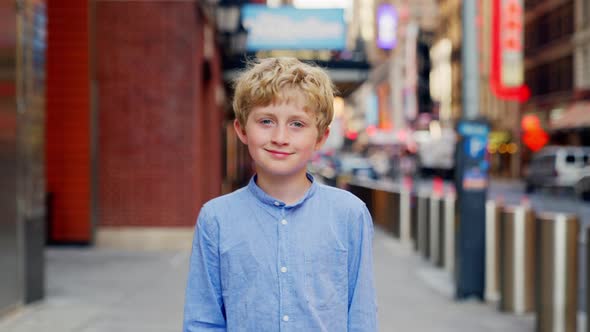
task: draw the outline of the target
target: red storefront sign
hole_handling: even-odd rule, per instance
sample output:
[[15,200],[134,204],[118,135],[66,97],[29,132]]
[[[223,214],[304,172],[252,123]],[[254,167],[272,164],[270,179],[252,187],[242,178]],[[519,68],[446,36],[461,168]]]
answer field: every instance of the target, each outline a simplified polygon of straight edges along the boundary
[[496,96],[502,99],[523,102],[527,100],[530,96],[530,91],[524,83],[524,67],[523,50],[524,42],[523,33],[524,15],[523,0],[492,0],[492,34],[491,39],[492,45],[490,80],[490,85],[493,92]]

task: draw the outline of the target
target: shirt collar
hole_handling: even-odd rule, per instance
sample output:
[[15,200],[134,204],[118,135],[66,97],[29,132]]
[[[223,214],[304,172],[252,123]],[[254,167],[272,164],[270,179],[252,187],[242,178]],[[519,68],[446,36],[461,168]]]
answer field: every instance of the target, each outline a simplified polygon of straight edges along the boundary
[[308,189],[303,197],[297,202],[291,205],[288,205],[282,201],[272,197],[265,192],[256,184],[257,177],[256,173],[250,180],[247,186],[249,190],[257,200],[265,205],[280,208],[284,207],[288,208],[292,208],[296,207],[300,205],[310,197],[314,194],[317,189],[317,184],[314,178],[310,173],[306,173],[307,179],[311,182],[311,186]]

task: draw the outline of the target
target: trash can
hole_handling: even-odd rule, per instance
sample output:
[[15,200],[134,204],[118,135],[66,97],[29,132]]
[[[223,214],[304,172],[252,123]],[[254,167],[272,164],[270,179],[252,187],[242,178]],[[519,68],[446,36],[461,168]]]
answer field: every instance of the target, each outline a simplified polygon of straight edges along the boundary
[[442,198],[436,194],[432,194],[429,199],[429,256],[428,254],[430,262],[436,266],[442,266],[443,226],[442,228],[441,220],[444,215],[444,207]]
[[502,205],[494,200],[488,200],[485,207],[486,211],[486,243],[485,258],[486,262],[485,285],[485,290],[484,297],[486,301],[495,302],[500,299],[500,231],[500,225]]
[[457,220],[455,212],[457,203],[455,194],[447,194],[444,199],[443,229],[444,237],[443,246],[444,250],[443,259],[443,266],[446,271],[452,275],[454,275],[455,261],[455,236],[457,228]]
[[428,259],[430,251],[429,248],[429,196],[425,193],[419,193],[417,196],[417,249],[422,256]]
[[534,213],[530,208],[523,206],[505,206],[502,211],[500,234],[501,251],[500,256],[500,310],[520,314],[533,311],[535,303],[535,249],[536,231]]
[[579,221],[575,215],[562,213],[547,213],[539,213],[536,218],[537,228],[537,263],[536,270],[537,279],[536,324],[538,332],[551,331],[576,332],[577,328],[578,282],[578,249]]

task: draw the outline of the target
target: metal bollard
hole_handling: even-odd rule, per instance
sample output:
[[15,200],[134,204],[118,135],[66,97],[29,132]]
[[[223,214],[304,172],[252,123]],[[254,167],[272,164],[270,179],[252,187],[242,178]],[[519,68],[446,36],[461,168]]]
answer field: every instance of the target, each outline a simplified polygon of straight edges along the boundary
[[455,212],[456,202],[456,198],[454,194],[447,194],[444,199],[444,243],[443,266],[446,271],[452,275],[454,275],[455,263],[455,235],[457,227],[456,222],[456,216]]
[[500,226],[502,205],[493,200],[488,200],[486,203],[486,240],[485,261],[486,259],[485,290],[484,297],[486,301],[498,301],[500,298],[500,246]]
[[442,217],[444,214],[442,198],[438,195],[435,194],[430,196],[429,203],[429,256],[430,262],[436,266],[442,266],[442,249],[443,241],[442,237],[443,233],[443,228],[441,222]]
[[500,260],[500,310],[520,314],[533,311],[535,302],[535,258],[534,253],[535,247],[536,231],[534,214],[532,210],[523,206],[512,206],[503,208],[502,212],[500,234],[501,247]]
[[428,258],[429,254],[429,196],[423,193],[419,193],[417,196],[417,250],[424,256],[422,257]]
[[418,245],[418,197],[416,193],[412,192],[410,196],[410,200],[411,210],[410,214],[411,226],[411,236],[413,243],[415,252],[419,250]]
[[391,206],[391,211],[390,209],[391,217],[389,223],[390,232],[391,231],[395,238],[400,238],[401,218],[401,201],[400,203],[401,196],[400,192],[396,191],[388,192],[389,199]]
[[410,244],[412,240],[411,231],[411,192],[402,188],[399,194],[399,205],[400,215],[399,226],[400,228],[399,233],[400,241],[405,244]]
[[537,299],[536,304],[537,332],[552,331],[575,332],[577,327],[578,277],[578,250],[579,222],[576,216],[562,213],[539,213],[536,218],[537,226],[537,265],[536,269],[537,281]]

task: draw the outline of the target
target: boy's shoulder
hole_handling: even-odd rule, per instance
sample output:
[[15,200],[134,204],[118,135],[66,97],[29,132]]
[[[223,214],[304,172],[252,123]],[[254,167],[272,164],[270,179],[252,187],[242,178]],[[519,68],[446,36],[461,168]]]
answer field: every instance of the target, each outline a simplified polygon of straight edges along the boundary
[[338,206],[345,207],[351,209],[357,209],[362,208],[366,205],[363,201],[349,191],[335,187],[322,184],[318,184],[318,188],[321,194],[322,199]]
[[246,203],[247,195],[247,187],[243,187],[232,192],[214,198],[208,201],[203,205],[203,209],[210,213],[218,213],[221,211],[226,211],[230,207],[234,206],[241,203]]

